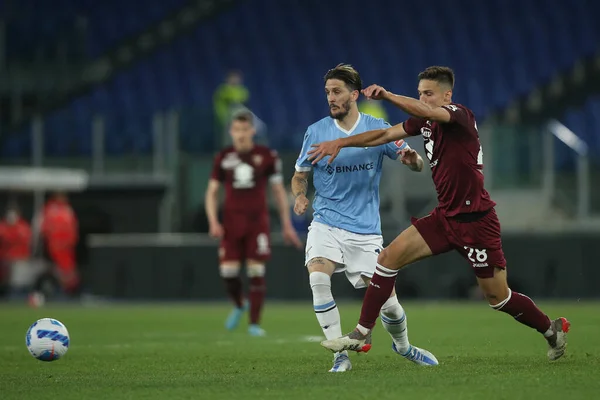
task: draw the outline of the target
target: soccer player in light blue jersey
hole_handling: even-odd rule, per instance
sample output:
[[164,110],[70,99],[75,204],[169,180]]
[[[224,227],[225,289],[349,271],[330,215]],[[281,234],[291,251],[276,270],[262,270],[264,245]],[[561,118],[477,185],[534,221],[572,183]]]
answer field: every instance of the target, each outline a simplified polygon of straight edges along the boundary
[[[325,74],[325,90],[331,115],[311,125],[306,132],[302,149],[296,163],[294,176],[292,180],[292,192],[295,198],[294,212],[299,215],[306,212],[310,201],[306,197],[309,173],[313,171],[313,182],[316,192],[313,206],[314,212],[306,244],[306,261],[316,317],[327,339],[342,337],[340,314],[331,292],[331,275],[336,272],[345,272],[347,279],[357,289],[364,288],[369,284],[375,270],[378,255],[383,249],[379,210],[379,186],[384,156],[393,159],[399,159],[413,171],[422,171],[423,161],[417,152],[402,141],[375,147],[355,148],[343,148],[333,163],[328,164],[326,159],[315,162],[311,153],[311,146],[323,142],[376,129],[387,129],[390,125],[383,120],[358,112],[357,102],[362,86],[361,78],[357,71],[349,65],[340,64]],[[410,345],[408,338],[406,315],[394,291],[381,309],[382,324],[393,340],[392,348],[395,352],[420,365],[438,365],[437,359],[429,352]],[[353,368],[346,351],[335,353],[333,366],[329,372],[344,372]]]

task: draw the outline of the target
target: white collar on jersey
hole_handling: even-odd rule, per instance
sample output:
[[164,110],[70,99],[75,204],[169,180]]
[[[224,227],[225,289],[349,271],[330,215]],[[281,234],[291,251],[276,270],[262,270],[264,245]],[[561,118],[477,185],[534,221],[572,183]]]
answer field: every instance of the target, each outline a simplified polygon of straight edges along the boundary
[[360,122],[362,117],[362,113],[359,113],[356,121],[352,128],[349,130],[347,130],[341,127],[339,124],[337,119],[334,119],[334,123],[337,128],[347,135],[351,135],[357,127]]

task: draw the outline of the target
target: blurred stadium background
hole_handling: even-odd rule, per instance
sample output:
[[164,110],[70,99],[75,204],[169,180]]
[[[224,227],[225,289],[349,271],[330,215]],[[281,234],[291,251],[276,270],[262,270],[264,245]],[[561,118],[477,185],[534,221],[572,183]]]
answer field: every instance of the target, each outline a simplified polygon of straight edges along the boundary
[[[205,235],[208,228],[202,204],[213,155],[227,142],[223,117],[235,106],[249,107],[261,121],[260,140],[281,152],[287,181],[291,177],[306,126],[328,114],[321,77],[339,62],[351,63],[359,70],[365,83],[379,83],[397,93],[416,96],[416,75],[428,65],[450,65],[458,76],[453,98],[475,111],[483,144],[487,187],[498,204],[512,286],[538,298],[595,298],[599,296],[600,220],[600,43],[599,4],[591,0],[462,0],[435,2],[379,0],[375,7],[358,0],[339,2],[312,0],[145,0],[143,7],[132,1],[52,0],[4,0],[0,2],[0,158],[3,167],[63,168],[60,173],[77,179],[69,198],[81,225],[78,259],[86,295],[126,300],[223,299],[218,275],[216,244]],[[425,215],[435,204],[435,193],[428,174],[412,174],[388,164],[382,186],[382,217],[385,237],[389,240],[407,225],[411,215]],[[473,296],[471,271],[457,255],[447,255],[406,269],[398,287],[405,298],[465,298]],[[281,245],[273,211],[274,253],[268,272],[269,298],[286,300],[311,298],[301,253]],[[38,172],[36,184],[24,178],[27,170],[6,169],[0,184],[3,205],[15,200],[29,220],[47,192],[62,184]],[[406,115],[385,105],[382,111],[393,124],[401,121]],[[361,298],[347,284],[334,288],[338,296]],[[241,84],[226,86],[232,71],[238,71]],[[422,152],[419,138],[409,143]],[[306,221],[296,220],[298,229],[305,229]]]
[[[0,222],[0,289],[6,300],[23,288],[12,304],[0,302],[0,391],[6,400],[59,396],[63,399],[101,398],[344,399],[360,397],[450,399],[591,399],[598,394],[600,268],[600,3],[590,0],[327,1],[323,0],[0,0],[0,211],[19,208],[33,239],[19,242],[9,211]],[[455,253],[420,262],[402,272],[397,287],[410,318],[411,341],[436,353],[441,367],[423,371],[392,356],[385,331],[375,329],[373,351],[366,357],[353,356],[354,372],[331,377],[331,358],[315,343],[321,334],[314,317],[303,252],[283,246],[273,204],[273,255],[267,270],[267,301],[263,324],[269,336],[251,341],[244,329],[226,333],[221,324],[230,308],[222,289],[217,266],[217,243],[208,238],[203,203],[213,155],[228,142],[227,117],[240,106],[251,109],[260,120],[260,141],[280,150],[288,182],[307,126],[328,114],[322,78],[326,71],[341,62],[354,64],[366,84],[379,83],[397,93],[416,96],[417,74],[429,65],[449,65],[457,75],[454,99],[475,111],[484,150],[486,186],[498,204],[511,287],[532,296],[554,318],[564,314],[573,324],[567,358],[548,365],[543,340],[502,313],[492,313],[483,301],[470,304],[460,300],[479,297],[470,268]],[[58,304],[28,309],[23,298],[42,266],[39,218],[46,196],[54,190],[66,190],[79,223],[77,261],[86,307]],[[389,240],[409,224],[409,217],[426,215],[436,203],[429,171],[417,175],[389,162],[384,170],[381,211],[385,238]],[[73,344],[65,360],[48,364],[29,359],[23,341],[27,326],[40,317],[56,317],[68,326]],[[349,330],[358,315],[362,291],[354,291],[342,276],[335,276],[333,290],[341,307],[344,331]],[[406,116],[395,109],[362,102],[361,108],[399,123]],[[297,230],[306,231],[306,219],[294,219]],[[409,141],[423,156],[420,137]]]

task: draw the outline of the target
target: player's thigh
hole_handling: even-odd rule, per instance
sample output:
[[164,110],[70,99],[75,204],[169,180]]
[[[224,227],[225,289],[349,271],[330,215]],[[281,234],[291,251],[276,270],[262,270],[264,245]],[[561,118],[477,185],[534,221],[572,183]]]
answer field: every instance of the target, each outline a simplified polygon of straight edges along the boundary
[[381,253],[378,258],[378,264],[390,269],[396,270],[422,259],[426,258],[434,254],[428,243],[414,225],[411,225],[392,241]]
[[383,249],[383,239],[381,235],[372,235],[358,234],[346,231],[340,233],[343,237],[340,238],[340,244],[345,262],[345,273],[348,280],[356,289],[363,288],[367,286],[365,279],[371,279],[375,271],[379,255]]
[[454,234],[454,245],[457,250],[468,262],[477,278],[479,285],[490,302],[492,304],[502,301],[507,297],[509,292],[506,275],[506,262],[502,248],[501,233],[501,227],[495,212],[493,209],[480,219],[469,223],[450,221],[451,227]]
[[263,222],[259,222],[251,229],[248,232],[244,237],[244,246],[246,259],[264,263],[271,257],[270,230],[268,223]]
[[412,224],[393,240],[393,242],[383,250],[379,257],[378,263],[386,268],[395,269],[399,269],[412,263],[430,256],[444,253],[453,249],[448,238],[444,221],[444,217],[435,209],[431,214],[418,219],[414,218],[411,220]]
[[331,276],[335,272],[344,270],[340,266],[344,264],[344,259],[340,245],[340,241],[335,235],[335,230],[332,228],[323,224],[313,222],[310,226],[306,242],[305,259],[305,264],[309,273],[314,272],[324,272]]
[[232,238],[223,238],[220,243],[219,248],[219,265],[231,265],[236,264],[239,266],[244,257],[243,250],[240,241]]
[[220,242],[219,249],[219,261],[221,265],[226,264],[230,265],[237,264],[239,266],[244,259],[245,254],[243,239],[244,232],[242,226],[233,224],[231,216],[227,217],[226,214],[223,226],[224,230],[224,234]]

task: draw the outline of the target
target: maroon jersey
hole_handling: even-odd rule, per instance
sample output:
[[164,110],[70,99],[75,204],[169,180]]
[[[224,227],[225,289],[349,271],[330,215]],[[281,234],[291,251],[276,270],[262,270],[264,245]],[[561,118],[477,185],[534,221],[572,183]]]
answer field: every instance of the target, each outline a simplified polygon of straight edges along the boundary
[[438,196],[438,207],[446,217],[450,217],[463,213],[479,212],[489,210],[495,206],[484,186],[482,151],[475,119],[471,110],[459,104],[444,105],[450,114],[450,123],[441,123],[412,117],[405,121],[403,126],[407,134],[414,136],[421,134],[423,136],[426,155],[429,160],[432,171],[432,176]]
[[232,146],[223,150],[215,157],[211,177],[225,185],[225,204],[224,208],[226,212],[267,213],[267,204],[266,189],[268,181],[277,182],[282,182],[281,167],[281,162],[276,152],[264,146],[256,145],[247,153],[238,153]]

